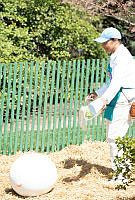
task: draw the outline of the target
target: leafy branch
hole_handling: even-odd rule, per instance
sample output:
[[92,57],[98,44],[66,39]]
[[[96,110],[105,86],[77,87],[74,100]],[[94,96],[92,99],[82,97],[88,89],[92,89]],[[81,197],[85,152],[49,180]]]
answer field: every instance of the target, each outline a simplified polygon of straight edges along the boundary
[[113,174],[118,180],[119,175],[122,175],[122,184],[116,186],[116,189],[126,189],[127,185],[128,187],[130,183],[134,181],[133,174],[135,170],[135,138],[126,136],[127,137],[121,138],[119,137],[116,141],[117,146],[119,150],[119,152],[123,152],[121,156],[117,155],[114,162],[115,162],[116,168],[117,168],[116,171],[115,170]]
[[135,19],[135,1],[133,0],[120,0],[122,1],[116,0],[111,0],[113,1],[107,0],[104,1],[100,0],[85,0],[87,1],[81,0],[63,0],[65,3],[65,1],[72,4],[77,8],[79,7],[84,11],[92,15],[98,14],[116,19],[125,22],[129,26],[128,28],[132,33],[135,32],[135,27],[134,29],[135,23],[134,24]]

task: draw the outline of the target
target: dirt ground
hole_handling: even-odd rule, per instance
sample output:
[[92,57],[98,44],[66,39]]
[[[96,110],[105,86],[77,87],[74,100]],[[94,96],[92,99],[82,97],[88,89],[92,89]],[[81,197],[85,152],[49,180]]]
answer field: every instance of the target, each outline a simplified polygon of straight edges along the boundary
[[114,186],[108,184],[109,173],[111,172],[110,158],[109,149],[109,144],[105,142],[99,142],[85,141],[81,146],[73,145],[69,146],[58,152],[50,153],[48,155],[55,164],[57,168],[58,174],[58,178],[57,182],[52,190],[48,193],[40,196],[34,197],[24,197],[20,196],[14,192],[11,186],[9,179],[9,172],[12,164],[19,156],[24,153],[19,152],[15,155],[9,156],[4,155],[0,155],[0,200],[16,200],[16,199],[20,200],[24,199],[29,200],[135,200],[135,183],[133,183],[125,190],[115,190]]

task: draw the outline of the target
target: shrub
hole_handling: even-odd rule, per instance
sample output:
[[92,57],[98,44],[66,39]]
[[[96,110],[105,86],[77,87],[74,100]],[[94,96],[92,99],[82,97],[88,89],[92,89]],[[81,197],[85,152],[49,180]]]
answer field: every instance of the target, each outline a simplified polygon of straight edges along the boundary
[[38,0],[33,0],[29,1],[25,0],[20,1],[18,0],[4,0],[0,2],[0,21],[1,25],[0,30],[0,62],[29,61],[33,60],[46,59],[57,60],[61,59],[82,58],[102,58],[106,55],[100,45],[96,45],[92,40],[99,35],[96,29],[92,24],[100,19],[97,17],[92,17],[88,16],[84,13],[74,9],[68,4],[63,3],[58,0],[48,0],[44,1]]
[[[133,137],[129,137],[127,136],[123,138],[118,138],[116,141],[119,151],[123,150],[123,155],[121,156],[116,156],[115,162],[117,167],[117,169],[114,173],[117,179],[120,173],[124,174],[123,175],[123,184],[117,186],[116,188],[119,189],[126,189],[127,185],[128,187],[130,182],[131,183],[134,180],[132,175],[135,169],[135,138]],[[127,181],[124,181],[125,180]]]

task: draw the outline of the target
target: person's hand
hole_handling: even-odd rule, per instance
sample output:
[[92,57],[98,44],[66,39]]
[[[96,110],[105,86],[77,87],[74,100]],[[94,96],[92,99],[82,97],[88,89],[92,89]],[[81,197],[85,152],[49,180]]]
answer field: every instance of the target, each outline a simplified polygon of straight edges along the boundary
[[102,113],[106,108],[107,101],[106,103],[106,101],[102,96],[101,99],[103,102],[103,106],[101,110]]
[[89,103],[89,101],[92,101],[98,96],[94,90],[91,94],[90,92],[86,98],[87,103]]

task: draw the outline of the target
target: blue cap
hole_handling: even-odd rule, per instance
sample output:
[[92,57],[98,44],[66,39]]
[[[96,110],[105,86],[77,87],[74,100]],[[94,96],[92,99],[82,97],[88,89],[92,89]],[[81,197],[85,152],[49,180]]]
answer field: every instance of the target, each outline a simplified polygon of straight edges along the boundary
[[121,39],[122,38],[121,34],[116,28],[110,27],[111,28],[106,28],[102,33],[99,38],[95,39],[94,41],[96,42],[103,43],[109,40],[114,38]]

